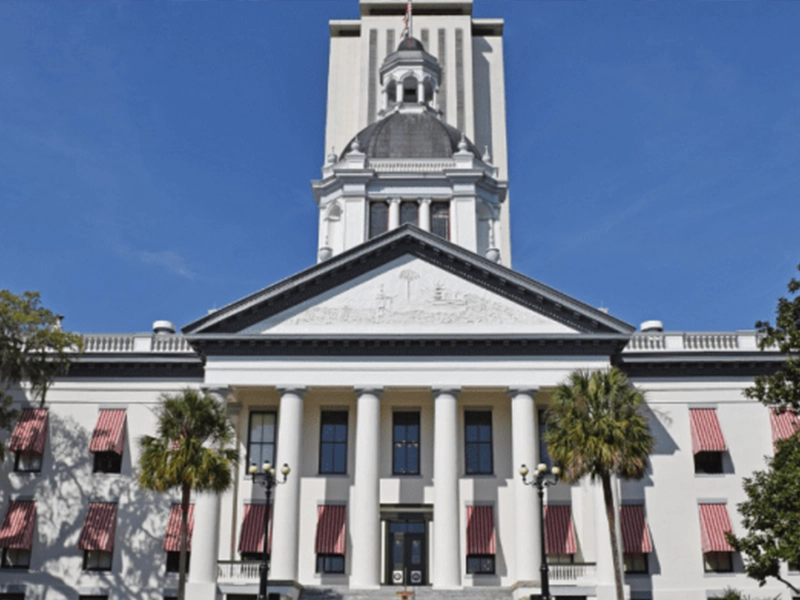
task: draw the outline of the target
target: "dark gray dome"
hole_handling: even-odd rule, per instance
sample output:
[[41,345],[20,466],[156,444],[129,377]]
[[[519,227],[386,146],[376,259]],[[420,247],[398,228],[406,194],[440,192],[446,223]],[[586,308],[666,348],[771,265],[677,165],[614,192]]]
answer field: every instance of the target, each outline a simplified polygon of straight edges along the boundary
[[414,50],[421,51],[425,51],[423,44],[415,38],[411,37],[407,37],[402,39],[397,49],[397,52],[404,51]]
[[[459,130],[445,123],[430,112],[401,112],[392,113],[361,131],[347,146],[342,154],[342,158],[351,150],[355,139],[358,139],[361,151],[369,158],[406,158],[413,159],[436,158],[451,158],[458,149],[462,134]],[[467,140],[467,150],[480,159],[481,155],[471,141]]]

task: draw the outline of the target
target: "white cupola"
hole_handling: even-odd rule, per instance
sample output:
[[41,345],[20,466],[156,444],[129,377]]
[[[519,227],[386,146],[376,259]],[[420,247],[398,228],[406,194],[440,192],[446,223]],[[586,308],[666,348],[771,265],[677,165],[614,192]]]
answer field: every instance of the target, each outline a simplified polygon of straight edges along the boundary
[[437,59],[426,51],[420,41],[412,37],[404,37],[396,51],[386,58],[380,70],[380,80],[382,88],[382,108],[381,115],[400,105],[425,105],[437,111],[438,92],[441,70]]

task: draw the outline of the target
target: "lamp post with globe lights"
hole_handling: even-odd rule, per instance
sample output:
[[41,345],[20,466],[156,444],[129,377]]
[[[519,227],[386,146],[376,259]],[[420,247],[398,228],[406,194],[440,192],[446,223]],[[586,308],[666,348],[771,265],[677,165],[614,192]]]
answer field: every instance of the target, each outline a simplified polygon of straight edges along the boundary
[[531,485],[536,487],[539,499],[539,508],[541,539],[541,600],[551,600],[549,589],[549,570],[547,560],[545,537],[544,500],[544,488],[557,484],[560,473],[560,469],[556,466],[549,470],[546,464],[541,463],[537,466],[533,479],[529,481],[527,477],[530,472],[526,465],[522,464],[519,470],[524,485]]
[[268,551],[269,523],[269,511],[273,490],[276,485],[286,483],[287,478],[291,470],[288,464],[284,464],[281,469],[282,479],[278,481],[276,470],[269,462],[265,462],[260,471],[257,465],[253,464],[249,467],[248,471],[253,482],[263,486],[266,494],[266,504],[264,514],[264,527],[263,560],[260,567],[260,582],[258,600],[267,600],[267,586],[270,560]]

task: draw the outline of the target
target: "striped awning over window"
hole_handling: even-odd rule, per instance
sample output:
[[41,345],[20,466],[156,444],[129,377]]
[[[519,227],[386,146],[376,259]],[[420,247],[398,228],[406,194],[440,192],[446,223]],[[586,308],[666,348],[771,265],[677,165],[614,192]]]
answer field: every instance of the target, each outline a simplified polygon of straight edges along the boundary
[[[251,504],[245,506],[239,545],[239,553],[258,553],[263,552],[264,532],[265,505],[261,504]],[[270,506],[270,520],[269,527],[268,552],[271,552],[272,533],[273,531],[272,506]]]
[[122,455],[124,450],[125,432],[126,410],[100,410],[98,420],[90,444],[89,452],[112,452]]
[[694,454],[701,452],[723,452],[727,450],[725,441],[717,416],[716,409],[690,409],[691,425],[692,445]]
[[467,528],[467,554],[494,555],[496,551],[495,530],[492,506],[466,506]]
[[620,507],[620,521],[624,553],[649,553],[653,550],[650,536],[645,517],[644,507],[641,505],[624,505]]
[[701,530],[701,538],[703,553],[716,552],[730,552],[734,551],[733,547],[729,544],[724,533],[732,531],[726,504],[700,504],[699,507]]
[[[182,513],[181,508],[181,504],[177,503],[172,505],[171,511],[164,542],[164,550],[168,552],[180,552],[180,539],[181,519]],[[188,520],[187,525],[187,551],[190,550],[194,523],[194,505],[190,503],[187,513]]]
[[8,447],[11,452],[34,452],[42,455],[44,451],[47,430],[48,414],[47,409],[24,409],[21,413],[20,418],[14,430]]
[[0,531],[0,548],[18,549],[31,551],[32,546],[36,515],[35,501],[11,501]]
[[577,551],[577,547],[571,515],[571,506],[545,506],[545,526],[546,534],[545,539],[546,553],[549,555],[558,555],[575,554]]
[[318,507],[318,519],[315,543],[315,552],[319,554],[345,554],[346,518],[346,506],[342,505],[322,505]]
[[773,442],[776,443],[780,440],[787,439],[792,436],[800,430],[800,420],[794,410],[789,409],[780,414],[776,409],[771,409],[770,414],[770,418]]
[[83,550],[113,552],[117,512],[117,503],[90,503],[87,515],[79,541],[79,549]]

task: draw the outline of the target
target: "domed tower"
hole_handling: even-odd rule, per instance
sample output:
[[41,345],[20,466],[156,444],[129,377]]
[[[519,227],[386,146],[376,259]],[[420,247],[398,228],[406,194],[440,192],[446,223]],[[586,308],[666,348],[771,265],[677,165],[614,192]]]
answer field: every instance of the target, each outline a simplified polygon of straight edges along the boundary
[[380,85],[381,106],[372,122],[355,134],[339,153],[331,151],[322,170],[322,178],[311,183],[319,209],[319,245],[318,260],[322,261],[402,225],[416,226],[489,259],[510,266],[510,258],[501,249],[501,239],[508,236],[503,207],[507,196],[507,182],[499,177],[498,169],[492,162],[488,147],[481,153],[465,132],[447,122],[439,101],[443,74],[438,59],[426,51],[421,40],[405,36],[370,77],[376,77]]

